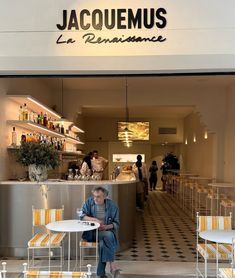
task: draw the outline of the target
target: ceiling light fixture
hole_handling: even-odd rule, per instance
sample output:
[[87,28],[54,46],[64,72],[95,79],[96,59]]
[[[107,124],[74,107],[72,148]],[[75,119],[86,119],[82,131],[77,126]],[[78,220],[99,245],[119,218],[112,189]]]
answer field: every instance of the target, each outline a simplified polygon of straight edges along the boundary
[[130,129],[129,131],[129,118],[128,101],[128,89],[127,76],[125,80],[126,81],[125,94],[125,120],[126,126],[124,130],[124,134],[122,135],[124,135],[122,140],[124,144],[124,146],[129,147],[131,147],[133,142],[131,138],[132,133]]

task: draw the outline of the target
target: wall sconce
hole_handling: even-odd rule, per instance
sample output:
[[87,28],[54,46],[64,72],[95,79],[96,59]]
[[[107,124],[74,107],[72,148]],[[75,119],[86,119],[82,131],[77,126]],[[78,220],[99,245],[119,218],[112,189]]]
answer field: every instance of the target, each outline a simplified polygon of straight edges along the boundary
[[196,135],[194,135],[193,137],[193,141],[195,144],[196,140]]
[[187,137],[185,140],[185,145],[187,145],[188,144]]
[[208,134],[207,130],[205,130],[204,135],[204,139],[208,139]]

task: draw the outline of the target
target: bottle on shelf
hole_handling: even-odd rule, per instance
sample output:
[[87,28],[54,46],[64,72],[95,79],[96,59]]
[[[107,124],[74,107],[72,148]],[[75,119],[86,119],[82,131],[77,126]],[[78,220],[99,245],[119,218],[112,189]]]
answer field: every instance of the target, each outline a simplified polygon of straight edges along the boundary
[[60,130],[61,134],[64,134],[64,126],[62,124]]
[[13,127],[12,136],[12,141],[11,145],[15,147],[17,144],[17,134],[15,128],[16,127]]
[[65,138],[62,142],[62,149],[61,150],[65,152],[66,150],[66,143]]
[[23,120],[26,121],[29,119],[28,110],[26,103],[24,103],[23,110]]
[[47,113],[44,113],[43,124],[46,128],[48,124],[48,118]]
[[21,142],[26,142],[26,136],[24,132],[22,132],[21,138]]
[[39,124],[44,125],[44,117],[42,111],[40,114],[40,120]]
[[22,104],[19,109],[19,120],[22,121],[24,120],[23,109]]

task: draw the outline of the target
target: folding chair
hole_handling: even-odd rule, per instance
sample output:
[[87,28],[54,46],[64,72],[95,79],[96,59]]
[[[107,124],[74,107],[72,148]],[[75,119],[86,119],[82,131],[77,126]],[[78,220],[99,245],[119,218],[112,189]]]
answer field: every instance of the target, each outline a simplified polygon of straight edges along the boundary
[[234,278],[235,276],[235,267],[234,263],[235,259],[235,239],[233,239],[233,248],[232,255],[233,253],[233,258],[231,266],[231,268],[219,268],[219,277],[224,278]]
[[[34,251],[41,249],[48,250],[48,256],[36,256],[38,258],[49,257],[49,266],[50,264],[50,260],[51,254],[53,254],[51,250],[56,249],[60,249],[60,263],[59,267],[62,267],[63,261],[63,240],[65,236],[65,233],[49,233],[45,227],[48,223],[63,220],[64,206],[59,209],[36,209],[32,206],[32,237],[28,243],[28,266],[30,269],[30,249],[32,252],[32,256],[33,268],[34,266],[34,261],[35,257]],[[36,228],[42,232],[34,233]],[[58,267],[58,265],[53,265],[53,267]],[[42,267],[49,267],[47,266],[39,266]]]
[[76,272],[58,271],[27,271],[27,263],[24,263],[23,266],[24,268],[23,273],[23,277],[26,278],[91,278],[91,266],[89,263],[87,266],[87,272]]
[[2,278],[6,278],[6,272],[7,274],[6,266],[6,262],[2,262],[2,270],[0,272],[0,277]]
[[[96,242],[87,242],[86,240],[82,239],[81,239],[79,243],[80,251],[80,270],[81,270],[83,266],[83,262],[85,258],[88,259],[95,258],[95,262],[96,262],[94,267],[97,268],[98,256],[98,241]],[[93,255],[86,255],[84,254],[86,250],[90,250],[88,249],[95,250],[95,254]]]
[[[197,256],[196,268],[197,278],[199,276],[207,278],[208,276],[208,260],[216,261],[217,256],[218,254],[218,260],[223,261],[227,261],[232,259],[232,244],[221,244],[211,243],[207,243],[207,240],[203,243],[199,243],[199,233],[203,231],[210,230],[232,230],[232,214],[229,216],[199,216],[199,213],[197,213],[197,236],[196,240],[197,240],[196,244]],[[199,253],[203,257],[204,261],[204,275],[199,267]],[[218,251],[217,249],[218,246]]]

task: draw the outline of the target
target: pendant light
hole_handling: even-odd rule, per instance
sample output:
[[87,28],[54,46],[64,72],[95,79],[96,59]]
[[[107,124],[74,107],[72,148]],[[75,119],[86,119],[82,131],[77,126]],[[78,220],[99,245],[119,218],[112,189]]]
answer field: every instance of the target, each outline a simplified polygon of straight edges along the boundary
[[131,138],[132,134],[132,132],[129,128],[129,117],[128,100],[128,89],[127,76],[125,79],[126,86],[125,87],[125,123],[126,127],[125,127],[123,135],[123,139],[121,139],[126,147],[131,147],[133,142]]

